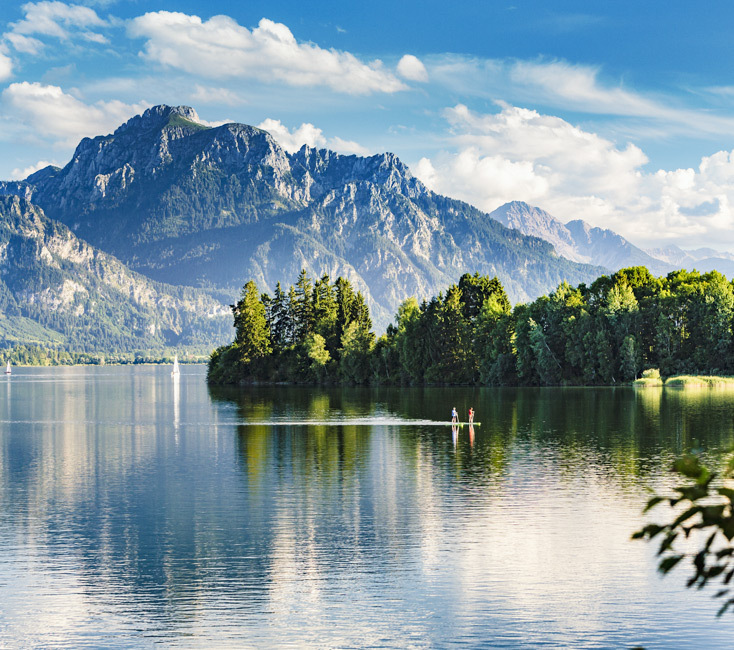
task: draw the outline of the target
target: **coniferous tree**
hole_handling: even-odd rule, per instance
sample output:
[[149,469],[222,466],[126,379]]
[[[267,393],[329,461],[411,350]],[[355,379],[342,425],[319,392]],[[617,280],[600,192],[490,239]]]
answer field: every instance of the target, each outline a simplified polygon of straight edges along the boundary
[[341,347],[341,341],[345,328],[353,319],[353,305],[355,298],[355,294],[347,278],[339,277],[335,284],[336,289],[337,317],[337,323],[335,335],[337,345]]
[[287,294],[282,289],[280,282],[278,282],[273,296],[271,308],[271,336],[273,347],[275,351],[282,351],[291,344],[290,333],[293,329],[291,312]]
[[244,287],[241,299],[232,307],[234,318],[235,332],[235,344],[239,350],[242,361],[246,363],[270,354],[271,350],[270,334],[266,318],[266,310],[254,281],[249,281]]
[[332,357],[338,348],[337,333],[337,317],[338,315],[337,304],[334,287],[330,283],[329,275],[325,275],[315,283],[313,294],[313,309],[314,331],[322,336]]
[[313,296],[313,285],[305,269],[302,269],[295,286],[295,294],[296,298],[294,306],[294,311],[296,327],[296,337],[297,341],[302,342],[309,334],[313,333],[314,329]]

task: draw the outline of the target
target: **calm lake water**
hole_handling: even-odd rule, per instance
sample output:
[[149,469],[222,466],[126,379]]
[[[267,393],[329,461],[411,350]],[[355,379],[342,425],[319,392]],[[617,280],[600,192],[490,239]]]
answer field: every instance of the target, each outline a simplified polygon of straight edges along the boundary
[[[656,572],[652,547],[628,538],[641,524],[647,487],[670,484],[670,460],[693,446],[712,457],[734,443],[734,392],[613,389],[321,389],[275,387],[209,391],[202,367],[184,366],[177,382],[166,367],[19,369],[0,388],[0,646],[5,647],[394,647],[731,647],[734,642],[734,615],[716,620],[712,594],[685,590],[686,567],[661,580]],[[463,415],[472,405],[481,424],[472,434],[431,422],[447,420],[454,404]]]

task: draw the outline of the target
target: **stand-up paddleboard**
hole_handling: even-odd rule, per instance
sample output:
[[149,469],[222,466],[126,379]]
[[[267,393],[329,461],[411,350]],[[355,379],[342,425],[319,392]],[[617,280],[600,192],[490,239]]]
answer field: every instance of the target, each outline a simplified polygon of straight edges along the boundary
[[445,424],[451,426],[478,426],[482,423],[478,422],[469,423],[467,422],[447,422],[443,423],[437,423],[440,424]]

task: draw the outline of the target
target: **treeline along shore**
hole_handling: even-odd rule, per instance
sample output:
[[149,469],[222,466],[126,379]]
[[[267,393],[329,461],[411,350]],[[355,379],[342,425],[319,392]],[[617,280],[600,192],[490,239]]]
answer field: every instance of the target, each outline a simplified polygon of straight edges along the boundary
[[244,286],[240,300],[233,306],[235,341],[212,352],[208,372],[209,381],[218,384],[265,382],[436,385],[544,386],[549,385],[612,385],[635,380],[645,369],[656,368],[665,376],[679,374],[734,375],[734,285],[718,272],[677,271],[656,278],[644,267],[631,267],[574,288],[564,281],[555,291],[528,304],[512,306],[498,278],[466,274],[444,292],[420,303],[414,298],[405,299],[385,334],[376,338],[363,296],[342,277],[332,283],[328,275],[314,281],[302,270],[294,286],[285,291],[278,283],[273,296],[260,292],[252,280]]

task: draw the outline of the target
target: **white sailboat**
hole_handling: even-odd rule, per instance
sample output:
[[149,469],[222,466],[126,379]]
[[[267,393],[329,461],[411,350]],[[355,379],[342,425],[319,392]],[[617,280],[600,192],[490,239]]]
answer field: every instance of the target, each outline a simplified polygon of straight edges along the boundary
[[6,367],[5,372],[6,375],[10,375],[12,371],[11,372],[11,367],[10,362],[8,359]]
[[177,355],[174,358],[173,368],[171,372],[171,376],[174,377],[178,377],[180,374],[179,365]]

